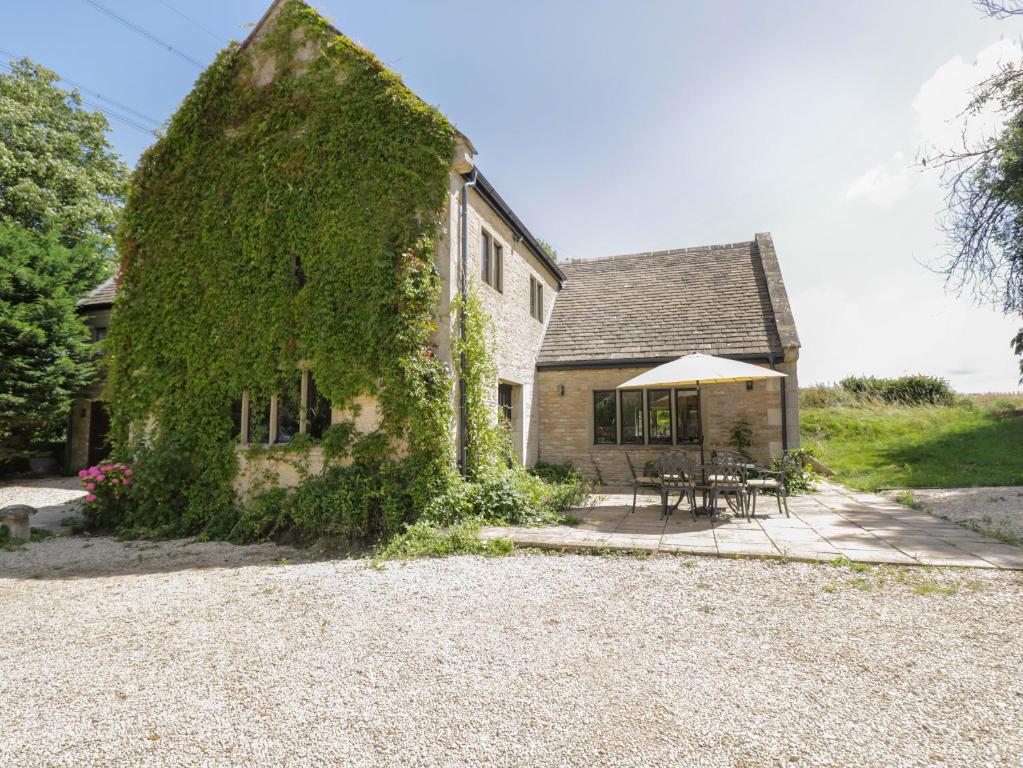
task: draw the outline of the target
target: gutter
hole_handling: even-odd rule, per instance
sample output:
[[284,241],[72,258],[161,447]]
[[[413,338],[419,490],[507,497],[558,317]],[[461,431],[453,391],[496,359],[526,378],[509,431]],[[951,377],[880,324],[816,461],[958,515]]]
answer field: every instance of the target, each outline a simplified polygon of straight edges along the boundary
[[[468,284],[467,280],[468,270],[468,203],[469,189],[476,186],[479,176],[478,172],[474,168],[469,179],[464,175],[460,194],[461,214],[461,229],[459,291],[463,304],[467,299]],[[467,473],[467,454],[468,440],[466,428],[467,411],[466,396],[467,360],[463,349],[460,353],[459,368],[459,424],[458,435],[459,453],[458,458],[459,470],[464,477]],[[464,312],[459,312],[459,336],[463,343],[466,335]]]

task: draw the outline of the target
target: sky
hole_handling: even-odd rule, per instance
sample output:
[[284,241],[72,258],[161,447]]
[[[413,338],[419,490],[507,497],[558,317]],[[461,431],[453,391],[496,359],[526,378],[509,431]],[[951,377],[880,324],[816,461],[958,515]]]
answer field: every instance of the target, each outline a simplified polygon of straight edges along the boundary
[[[477,146],[479,166],[534,233],[555,245],[561,260],[747,240],[760,231],[772,232],[801,338],[800,384],[835,382],[845,376],[923,373],[945,377],[961,392],[1017,391],[1019,372],[1008,343],[1023,322],[948,289],[939,269],[947,253],[938,221],[944,206],[939,176],[918,166],[920,157],[959,142],[969,89],[1004,61],[1022,58],[1023,21],[985,18],[969,0],[734,0],[724,3],[671,0],[526,0],[514,3],[480,0],[470,6],[453,0],[321,0],[312,3],[343,32],[373,51],[424,99],[440,108]],[[111,143],[131,166],[154,137],[139,128],[164,124],[191,88],[200,70],[231,39],[241,40],[270,3],[260,0],[0,0],[0,52],[29,57],[120,106],[83,92],[85,98],[131,119],[134,127],[112,118]],[[97,4],[158,38],[159,44],[108,16]],[[967,128],[978,135],[998,124],[986,116]],[[686,296],[664,296],[666,302],[685,302]]]

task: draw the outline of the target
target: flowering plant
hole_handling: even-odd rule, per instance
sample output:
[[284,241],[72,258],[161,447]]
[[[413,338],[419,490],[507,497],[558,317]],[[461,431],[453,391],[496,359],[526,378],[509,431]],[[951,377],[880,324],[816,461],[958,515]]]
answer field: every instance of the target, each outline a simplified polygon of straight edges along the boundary
[[132,468],[120,462],[100,464],[80,471],[79,477],[86,492],[86,514],[92,524],[102,527],[112,527],[116,520],[120,504],[132,482]]

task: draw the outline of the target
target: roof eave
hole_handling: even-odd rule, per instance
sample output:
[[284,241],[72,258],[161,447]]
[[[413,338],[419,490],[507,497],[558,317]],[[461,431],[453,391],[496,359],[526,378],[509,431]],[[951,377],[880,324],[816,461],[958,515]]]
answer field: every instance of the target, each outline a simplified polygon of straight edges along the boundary
[[[494,209],[510,228],[522,239],[537,258],[557,280],[559,289],[564,284],[565,276],[555,261],[551,258],[524,224],[476,166],[475,172],[476,184],[474,188]],[[472,180],[472,173],[462,175],[467,180]]]

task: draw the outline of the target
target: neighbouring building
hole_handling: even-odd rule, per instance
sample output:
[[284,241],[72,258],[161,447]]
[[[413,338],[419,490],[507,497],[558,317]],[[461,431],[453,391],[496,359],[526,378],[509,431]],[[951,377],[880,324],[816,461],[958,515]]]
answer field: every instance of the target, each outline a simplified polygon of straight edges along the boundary
[[[770,234],[740,243],[556,263],[477,166],[476,151],[469,139],[459,134],[450,170],[448,191],[436,248],[436,267],[442,283],[435,348],[457,379],[458,362],[452,351],[453,335],[458,332],[452,308],[460,292],[471,285],[494,322],[497,371],[491,406],[511,427],[513,451],[524,464],[569,462],[584,474],[611,482],[628,477],[624,452],[633,452],[641,463],[661,451],[703,445],[707,450],[728,445],[730,429],[743,420],[752,432],[752,454],[764,461],[799,445],[797,366],[799,343]],[[780,385],[777,381],[646,392],[617,391],[615,387],[642,371],[689,352],[706,352],[776,368],[789,375]],[[297,431],[316,435],[324,425],[353,415],[319,403],[309,376],[302,377],[300,418],[292,419],[275,396],[269,407],[266,429],[254,430],[244,396],[238,406],[240,453],[249,445],[285,442]],[[70,425],[69,468],[74,470],[97,458],[106,414],[91,391],[76,402]],[[81,304],[98,336],[107,327],[114,286],[107,282]],[[242,494],[274,459],[263,455],[243,467],[235,486]],[[380,421],[373,400],[361,400],[354,420],[359,431],[371,431]],[[278,0],[251,33],[250,40],[263,34],[287,0]],[[275,466],[284,484],[297,482],[299,474],[286,466]],[[308,455],[309,471],[322,467],[322,453],[314,448]],[[323,424],[311,415],[319,406]]]
[[[109,415],[102,397],[102,382],[98,382],[74,398],[68,425],[68,434],[66,446],[65,465],[69,472],[74,472],[99,462],[108,452]],[[93,344],[104,340],[109,332],[112,307],[116,292],[115,281],[111,278],[99,285],[78,303],[78,311],[89,331]]]

